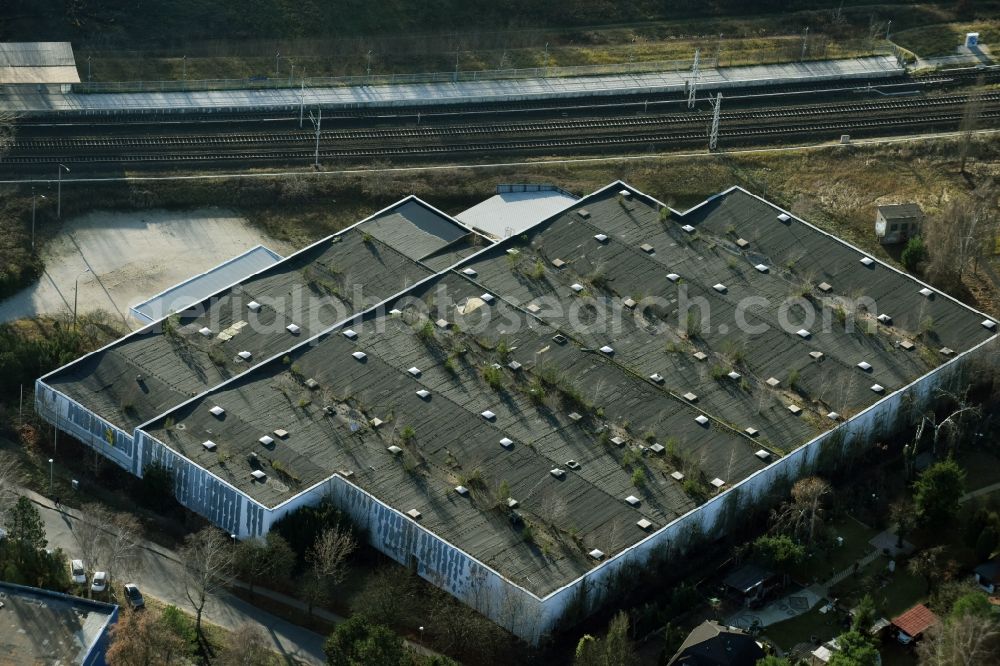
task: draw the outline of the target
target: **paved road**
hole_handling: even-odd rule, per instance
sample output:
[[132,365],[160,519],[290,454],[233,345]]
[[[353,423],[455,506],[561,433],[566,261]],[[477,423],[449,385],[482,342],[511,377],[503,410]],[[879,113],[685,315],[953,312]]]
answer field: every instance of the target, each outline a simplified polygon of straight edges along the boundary
[[[323,636],[274,616],[224,591],[209,598],[204,611],[205,620],[231,630],[244,622],[258,624],[273,641],[275,650],[288,659],[308,664],[324,664],[325,660],[322,649],[324,640]],[[141,571],[135,581],[145,594],[190,612],[190,604],[185,596],[180,565],[172,552],[154,544],[147,544],[141,556]],[[37,503],[45,524],[49,547],[62,548],[70,560],[80,551],[74,533],[76,510],[55,510],[48,499],[30,491],[21,492]]]

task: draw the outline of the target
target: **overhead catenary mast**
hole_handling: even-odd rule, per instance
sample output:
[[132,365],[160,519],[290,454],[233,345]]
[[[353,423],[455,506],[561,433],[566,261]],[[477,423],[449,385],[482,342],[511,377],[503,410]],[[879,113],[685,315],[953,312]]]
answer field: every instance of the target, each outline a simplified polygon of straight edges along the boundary
[[700,49],[696,49],[692,66],[692,72],[688,84],[688,101],[687,105],[689,109],[693,109],[695,106],[697,82],[699,75]]

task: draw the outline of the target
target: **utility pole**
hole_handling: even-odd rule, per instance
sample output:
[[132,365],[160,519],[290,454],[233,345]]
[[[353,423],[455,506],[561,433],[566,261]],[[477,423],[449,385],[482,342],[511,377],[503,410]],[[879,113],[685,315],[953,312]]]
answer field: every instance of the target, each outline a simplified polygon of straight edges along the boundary
[[289,61],[290,63],[290,72],[289,76],[288,83],[289,86],[293,85],[294,71],[294,61],[290,59]]
[[319,152],[320,136],[322,115],[321,108],[317,108],[317,116],[314,118],[311,111],[309,117],[315,128],[315,146],[314,169],[319,170]]
[[886,34],[885,38],[887,42],[890,38],[890,32],[891,28],[892,20],[890,19],[887,24],[886,30]]
[[88,83],[90,82],[92,78],[91,73],[91,57],[92,56],[88,55],[87,60],[87,77]]
[[807,53],[808,39],[809,31],[809,27],[806,27],[804,31],[801,52],[800,61],[804,61]]
[[57,219],[61,219],[61,175],[64,169],[68,174],[71,170],[66,166],[60,163],[59,162],[57,172],[58,176],[57,181]]
[[709,148],[710,152],[714,152],[717,148],[721,106],[722,95],[720,91],[717,95],[714,105],[713,117],[709,141]]
[[366,73],[366,84],[370,80],[371,72],[371,63],[372,51],[368,50],[366,57],[367,58]]
[[692,66],[692,71],[688,89],[688,100],[687,105],[689,109],[695,108],[696,96],[697,80],[699,76],[700,49],[696,49]]
[[[32,213],[31,236],[31,250],[34,251],[35,247],[35,232],[36,210],[36,193],[34,187],[32,187]],[[45,195],[37,195],[39,198],[46,199]]]
[[546,42],[544,48],[544,58],[543,56],[544,67],[547,71],[549,63],[548,52],[549,44],[550,43]]
[[275,59],[276,66],[275,67],[275,77],[276,79],[279,75],[280,56],[280,52],[276,52]]
[[302,73],[300,96],[300,111],[299,124],[300,130],[303,126],[304,102],[304,69]]
[[186,55],[182,55],[182,62],[183,80],[185,81],[187,80],[186,73]]
[[453,80],[457,83],[459,71],[459,60],[460,52],[456,49],[455,58],[455,65],[454,76]]

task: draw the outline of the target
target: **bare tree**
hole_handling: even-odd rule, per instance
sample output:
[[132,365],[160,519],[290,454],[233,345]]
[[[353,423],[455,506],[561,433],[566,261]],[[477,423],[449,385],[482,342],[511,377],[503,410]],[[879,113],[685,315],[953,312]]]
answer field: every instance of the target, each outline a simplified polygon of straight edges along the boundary
[[159,613],[150,608],[139,612],[125,610],[119,617],[117,623],[112,626],[110,632],[110,644],[105,655],[109,666],[169,666],[175,664],[187,663],[186,653],[188,647],[183,640],[161,622]]
[[214,662],[220,666],[271,666],[278,663],[278,659],[267,636],[259,625],[248,622],[244,622],[238,626],[228,635],[225,646],[218,659]]
[[997,211],[998,191],[994,185],[987,183],[979,186],[970,197],[952,200],[940,214],[929,217],[924,227],[923,234],[929,253],[929,260],[927,264],[927,274],[930,279],[940,284],[956,287],[970,267],[977,273],[980,259],[990,256],[995,252],[998,228],[1000,228],[1000,215]]
[[336,526],[322,531],[307,554],[306,559],[311,566],[309,574],[305,577],[306,583],[303,588],[311,615],[314,603],[322,602],[331,587],[342,582],[346,573],[346,560],[357,547],[357,543],[350,530]]
[[79,551],[85,566],[93,570],[103,570],[108,560],[108,536],[106,530],[112,519],[112,513],[103,505],[91,503],[81,507],[80,516],[75,525],[73,532]]
[[951,617],[943,623],[929,630],[924,638],[916,647],[920,666],[977,666],[981,664],[1000,663],[1000,622],[993,618],[966,614],[959,617]]
[[185,593],[196,614],[196,628],[200,636],[202,632],[201,622],[203,610],[208,597],[223,587],[229,582],[231,575],[234,549],[229,539],[224,533],[213,527],[207,527],[196,533],[188,536],[178,553],[184,569],[184,583]]
[[960,146],[960,171],[963,175],[966,169],[967,161],[970,152],[974,134],[979,125],[979,119],[983,109],[983,101],[981,92],[984,80],[980,77],[977,82],[977,90],[971,94],[965,106],[960,127],[962,134]]
[[818,530],[822,527],[825,513],[824,499],[831,491],[829,483],[818,477],[807,477],[796,482],[791,491],[792,501],[782,505],[775,514],[774,523],[777,530],[786,532],[811,544],[815,542]]
[[945,559],[945,550],[943,546],[935,546],[919,552],[910,559],[907,566],[908,571],[915,576],[923,578],[927,586],[927,593],[931,592],[935,584],[944,579],[951,578],[947,575],[947,567]]
[[248,583],[251,595],[253,595],[255,584],[260,580],[285,579],[289,577],[295,564],[295,553],[285,539],[276,532],[272,531],[263,538],[246,539],[237,545],[234,555],[234,573]]
[[19,463],[14,455],[5,451],[0,451],[0,524],[2,522],[7,510],[11,507],[16,500],[17,496],[16,481],[19,474]]
[[134,515],[126,513],[118,513],[113,516],[108,526],[107,534],[107,572],[109,581],[114,580],[116,576],[131,578],[137,574],[140,567],[142,546],[141,537],[141,525]]

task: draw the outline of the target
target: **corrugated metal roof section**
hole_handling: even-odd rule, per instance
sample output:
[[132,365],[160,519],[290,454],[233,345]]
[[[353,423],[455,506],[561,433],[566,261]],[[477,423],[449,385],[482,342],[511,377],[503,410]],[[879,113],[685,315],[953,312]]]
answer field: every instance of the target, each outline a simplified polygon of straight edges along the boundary
[[498,239],[520,234],[575,202],[578,198],[554,186],[534,185],[520,186],[506,186],[502,192],[456,215],[457,219]]
[[415,198],[405,200],[377,217],[358,226],[359,230],[387,244],[411,259],[420,260],[426,256],[434,254],[470,235],[470,230]]
[[227,287],[282,260],[282,257],[268,248],[259,245],[209,270],[165,290],[159,294],[129,308],[137,318],[146,323],[157,320],[170,313],[179,311],[190,305],[201,301]]
[[0,43],[0,84],[39,83],[75,83],[80,82],[70,42],[22,42],[20,43]]

